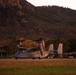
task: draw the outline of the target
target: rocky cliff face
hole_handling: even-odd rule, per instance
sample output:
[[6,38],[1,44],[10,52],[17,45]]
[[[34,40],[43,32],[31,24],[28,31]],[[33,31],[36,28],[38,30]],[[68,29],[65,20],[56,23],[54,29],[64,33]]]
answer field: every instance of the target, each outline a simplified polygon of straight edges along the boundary
[[28,12],[33,12],[34,10],[34,6],[26,1],[27,0],[0,0],[0,33],[2,36],[0,37],[2,37],[6,36],[4,37],[8,36],[7,37],[11,34],[13,36],[19,34],[17,35],[24,34],[23,31],[25,30],[22,30],[21,26],[25,24],[26,23],[27,23],[26,17],[25,14],[26,16]]
[[6,8],[7,7],[12,7],[10,6],[15,7],[21,7],[20,2],[19,0],[0,0],[0,7]]

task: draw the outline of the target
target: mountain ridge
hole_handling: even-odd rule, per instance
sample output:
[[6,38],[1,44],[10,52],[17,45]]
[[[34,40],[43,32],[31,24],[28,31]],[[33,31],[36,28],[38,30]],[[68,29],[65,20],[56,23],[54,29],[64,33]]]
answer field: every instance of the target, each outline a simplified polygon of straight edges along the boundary
[[1,33],[0,38],[7,38],[22,37],[31,38],[35,39],[33,38],[38,38],[42,37],[49,38],[47,37],[52,38],[52,37],[55,38],[76,38],[76,34],[75,36],[76,30],[76,17],[75,13],[76,15],[76,10],[72,10],[68,8],[66,8],[55,6],[46,6],[36,7],[25,0],[0,0],[0,35]]

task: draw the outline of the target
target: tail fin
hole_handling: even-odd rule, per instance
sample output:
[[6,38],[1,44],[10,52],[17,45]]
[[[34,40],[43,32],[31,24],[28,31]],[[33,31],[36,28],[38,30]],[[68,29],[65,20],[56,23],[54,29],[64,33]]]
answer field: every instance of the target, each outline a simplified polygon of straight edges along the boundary
[[60,43],[57,50],[59,56],[62,57],[64,56],[62,55],[63,53],[63,45],[64,44]]
[[48,51],[53,51],[54,49],[54,45],[52,44],[50,44]]

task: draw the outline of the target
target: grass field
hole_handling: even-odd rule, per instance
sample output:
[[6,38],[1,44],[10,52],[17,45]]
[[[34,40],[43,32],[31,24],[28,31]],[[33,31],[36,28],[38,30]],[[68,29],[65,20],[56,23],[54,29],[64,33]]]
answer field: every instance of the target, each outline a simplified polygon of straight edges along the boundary
[[19,60],[11,59],[0,59],[0,75],[76,75],[76,59],[39,59],[41,60],[37,59],[35,60],[29,59],[17,59]]

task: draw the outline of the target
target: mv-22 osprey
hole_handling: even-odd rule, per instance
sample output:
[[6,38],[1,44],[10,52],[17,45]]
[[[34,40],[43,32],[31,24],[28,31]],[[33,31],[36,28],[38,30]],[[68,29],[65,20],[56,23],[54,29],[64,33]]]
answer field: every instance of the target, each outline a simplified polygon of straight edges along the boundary
[[39,46],[38,47],[30,48],[25,48],[21,46],[22,44],[23,43],[19,40],[18,46],[17,44],[18,49],[14,55],[14,56],[16,59],[21,58],[33,58],[33,59],[37,58],[41,59],[42,58],[49,58],[52,52],[53,54],[53,51],[57,51],[55,52],[57,53],[61,56],[59,57],[62,57],[63,49],[63,44],[60,43],[57,50],[54,50],[53,44],[50,44],[49,49],[47,51],[45,48],[45,44],[43,39],[41,37],[39,40],[35,40],[39,43]]

